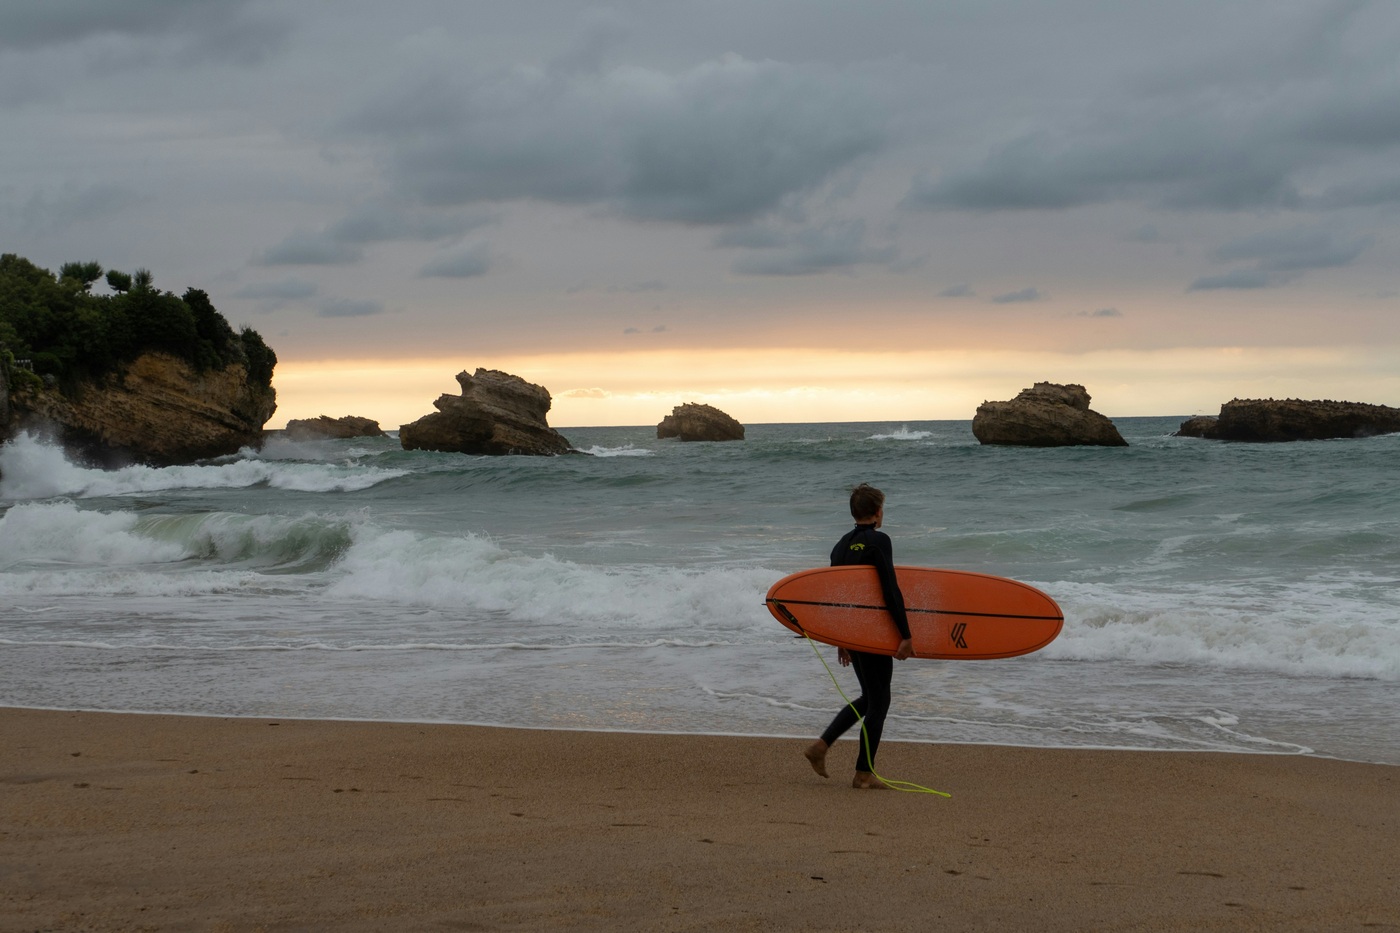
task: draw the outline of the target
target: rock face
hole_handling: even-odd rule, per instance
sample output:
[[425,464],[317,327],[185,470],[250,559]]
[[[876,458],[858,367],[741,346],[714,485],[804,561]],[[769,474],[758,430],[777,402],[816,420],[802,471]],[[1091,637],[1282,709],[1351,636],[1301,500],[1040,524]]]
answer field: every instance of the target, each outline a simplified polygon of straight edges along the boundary
[[0,360],[0,443],[7,435],[7,427],[9,423],[10,413],[9,395],[10,395],[8,374],[3,360]]
[[236,362],[223,369],[198,372],[185,361],[164,353],[146,353],[120,371],[67,396],[54,387],[27,389],[10,397],[12,428],[49,435],[88,461],[109,467],[138,462],[161,466],[185,463],[235,453],[242,447],[260,444],[264,424],[276,410],[276,390],[249,384],[245,365]]
[[1219,417],[1202,416],[1189,419],[1180,426],[1176,436],[1238,441],[1271,442],[1364,437],[1400,432],[1400,409],[1378,405],[1327,400],[1247,400],[1235,399],[1222,405]]
[[553,401],[548,391],[517,376],[479,367],[474,374],[460,373],[455,377],[463,390],[460,396],[442,395],[433,404],[438,410],[400,428],[400,442],[404,449],[419,449],[480,455],[555,455],[575,452],[567,440],[547,425],[546,417]]
[[1102,446],[1128,446],[1110,419],[1089,409],[1090,396],[1083,386],[1075,384],[1063,385],[1041,382],[1023,391],[1011,401],[984,402],[977,410],[971,426],[974,434],[983,445],[1012,445],[1042,447],[1087,445]]
[[285,438],[296,441],[329,439],[345,439],[359,437],[382,437],[386,436],[377,421],[361,417],[347,416],[336,419],[323,415],[313,419],[290,419],[282,434]]
[[662,439],[675,437],[683,441],[721,441],[744,440],[745,430],[742,424],[727,414],[709,405],[694,403],[685,403],[674,408],[672,414],[665,417],[657,426],[657,438]]

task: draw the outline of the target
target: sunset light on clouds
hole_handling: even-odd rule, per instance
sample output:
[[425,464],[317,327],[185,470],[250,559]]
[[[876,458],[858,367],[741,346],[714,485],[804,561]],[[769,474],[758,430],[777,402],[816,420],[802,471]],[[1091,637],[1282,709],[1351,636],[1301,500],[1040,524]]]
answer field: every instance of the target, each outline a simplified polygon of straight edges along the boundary
[[1084,383],[1096,409],[1115,416],[1208,413],[1232,397],[1327,397],[1400,405],[1399,264],[1400,8],[1367,0],[1166,4],[1093,0],[820,4],[766,0],[741,4],[399,3],[108,0],[6,6],[0,13],[0,103],[8,126],[0,209],[4,248],[53,269],[72,259],[153,271],[161,289],[203,288],[233,323],[255,327],[278,353],[276,427],[291,418],[361,414],[392,428],[427,413],[460,370],[504,369],[550,389],[555,426],[654,423],[681,401],[711,402],[744,422],[969,419],[977,405],[1043,380]]

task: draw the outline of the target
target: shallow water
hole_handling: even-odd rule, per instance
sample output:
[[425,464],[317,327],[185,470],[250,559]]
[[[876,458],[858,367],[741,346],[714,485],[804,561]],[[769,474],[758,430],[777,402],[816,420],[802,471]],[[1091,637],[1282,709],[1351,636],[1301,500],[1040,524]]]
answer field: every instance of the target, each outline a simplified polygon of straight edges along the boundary
[[1307,753],[1400,764],[1400,730],[1393,714],[1400,681],[1400,494],[1393,478],[1400,437],[1274,445],[1230,445],[1169,436],[1181,419],[1117,419],[1130,448],[981,448],[965,422],[750,426],[744,443],[694,444],[655,440],[653,428],[568,429],[562,433],[593,457],[479,458],[401,450],[394,439],[285,443],[200,466],[95,471],[67,462],[58,450],[23,436],[0,450],[0,704],[67,708],[487,723],[537,727],[785,735],[814,734],[841,700],[811,649],[773,621],[761,604],[768,585],[789,572],[821,564],[847,525],[845,490],[867,480],[888,492],[886,523],[899,563],[967,569],[1015,577],[1047,591],[1067,614],[1062,636],[1039,654],[997,662],[910,662],[897,666],[890,740]]

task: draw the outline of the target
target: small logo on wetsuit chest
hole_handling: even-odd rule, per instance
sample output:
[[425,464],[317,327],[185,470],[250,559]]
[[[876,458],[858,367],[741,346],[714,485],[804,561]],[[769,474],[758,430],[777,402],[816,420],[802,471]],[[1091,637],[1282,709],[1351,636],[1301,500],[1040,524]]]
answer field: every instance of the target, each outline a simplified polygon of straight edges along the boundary
[[953,626],[950,634],[954,646],[967,650],[968,646],[964,638],[967,623],[958,623]]
[[854,551],[862,551],[867,547],[862,543],[854,543],[849,546],[849,550]]

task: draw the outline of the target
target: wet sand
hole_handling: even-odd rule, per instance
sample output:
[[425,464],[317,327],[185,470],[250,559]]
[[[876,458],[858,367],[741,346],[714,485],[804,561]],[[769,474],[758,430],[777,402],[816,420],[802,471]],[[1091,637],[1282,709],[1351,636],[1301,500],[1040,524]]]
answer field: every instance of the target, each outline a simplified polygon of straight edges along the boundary
[[1034,930],[1063,931],[1400,929],[1400,768],[1301,757],[1069,750],[884,743],[881,773],[951,792],[953,798],[849,788],[855,742],[837,743],[826,781],[808,767],[800,740],[516,730],[443,725],[208,718],[0,709],[0,931],[243,930]]

